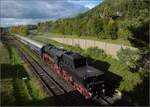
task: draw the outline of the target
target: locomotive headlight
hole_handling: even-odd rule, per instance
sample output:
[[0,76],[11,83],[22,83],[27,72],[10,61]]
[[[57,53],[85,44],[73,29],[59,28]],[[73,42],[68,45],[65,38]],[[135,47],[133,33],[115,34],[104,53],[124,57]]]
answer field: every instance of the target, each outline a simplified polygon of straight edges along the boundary
[[105,85],[103,84],[100,86],[105,87]]
[[90,86],[89,90],[91,91],[92,89]]
[[102,89],[102,90],[103,95],[107,94],[105,93],[105,89]]

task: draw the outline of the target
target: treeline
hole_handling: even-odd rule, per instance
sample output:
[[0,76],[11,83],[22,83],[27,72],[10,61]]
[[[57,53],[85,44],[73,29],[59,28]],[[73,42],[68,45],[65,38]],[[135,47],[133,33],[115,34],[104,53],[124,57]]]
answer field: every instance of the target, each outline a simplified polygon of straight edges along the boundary
[[18,34],[24,36],[26,36],[30,34],[30,30],[34,30],[38,28],[37,27],[36,25],[20,25],[18,26],[10,27],[9,30],[10,33]]
[[25,36],[29,34],[29,32],[27,26],[16,26],[11,28],[8,30],[12,33],[19,34],[23,36]]

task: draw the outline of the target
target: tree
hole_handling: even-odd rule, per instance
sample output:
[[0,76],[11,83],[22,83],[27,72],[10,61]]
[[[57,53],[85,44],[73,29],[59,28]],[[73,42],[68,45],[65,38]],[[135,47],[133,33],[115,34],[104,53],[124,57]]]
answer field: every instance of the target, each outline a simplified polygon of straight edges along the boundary
[[28,27],[26,26],[14,26],[16,27],[12,27],[8,30],[12,33],[19,34],[23,36],[27,36],[29,33]]
[[107,38],[116,39],[117,39],[117,29],[118,31],[117,25],[113,19],[110,19],[107,25],[104,25],[104,29],[105,33],[107,36]]
[[134,34],[130,33],[132,32],[127,29],[119,29],[117,33],[118,38],[123,38],[125,40],[129,40],[127,39],[133,35]]

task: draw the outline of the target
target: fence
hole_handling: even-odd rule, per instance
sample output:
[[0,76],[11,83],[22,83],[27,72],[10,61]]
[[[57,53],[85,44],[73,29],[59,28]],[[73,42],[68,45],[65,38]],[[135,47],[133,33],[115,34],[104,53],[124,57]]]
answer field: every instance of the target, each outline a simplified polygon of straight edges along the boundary
[[115,44],[104,42],[93,40],[81,39],[67,38],[48,38],[58,42],[66,44],[76,46],[74,45],[79,45],[81,48],[86,49],[90,47],[98,47],[99,49],[103,49],[107,54],[112,56],[116,58],[117,58],[117,53],[121,48],[125,49],[126,48],[135,49],[135,48],[128,46],[121,45],[117,44]]

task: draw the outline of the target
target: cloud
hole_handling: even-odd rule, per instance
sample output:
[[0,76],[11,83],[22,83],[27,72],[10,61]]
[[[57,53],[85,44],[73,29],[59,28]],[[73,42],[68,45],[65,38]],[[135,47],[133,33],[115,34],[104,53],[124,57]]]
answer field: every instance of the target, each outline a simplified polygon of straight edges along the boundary
[[84,7],[84,6],[73,3],[68,2],[65,0],[60,1],[48,0],[15,0],[1,0],[1,12],[0,17],[3,18],[57,18],[55,19],[70,16],[74,16],[81,12],[88,10],[88,8]]
[[88,4],[84,6],[90,9],[91,9],[96,6],[94,5],[96,4]]
[[85,7],[86,8],[91,9],[101,3],[103,0],[68,0],[68,2],[80,5]]
[[0,26],[4,26],[4,27],[23,24],[35,24],[41,21],[50,20],[55,20],[60,18],[71,17],[75,16],[82,12],[84,12],[92,8],[98,4],[99,4],[101,0],[0,0]]

